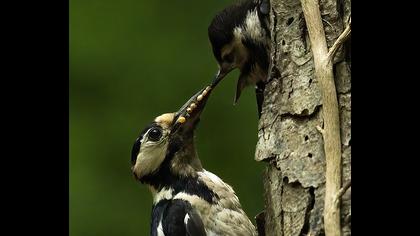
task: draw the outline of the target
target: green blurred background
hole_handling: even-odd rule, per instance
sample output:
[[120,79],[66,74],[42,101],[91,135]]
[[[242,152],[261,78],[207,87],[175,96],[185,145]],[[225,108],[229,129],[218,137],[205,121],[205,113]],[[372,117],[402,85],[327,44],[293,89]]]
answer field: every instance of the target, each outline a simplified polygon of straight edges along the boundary
[[[130,170],[130,155],[132,144],[143,127],[159,114],[175,111],[193,94],[211,80],[217,68],[207,36],[207,27],[215,13],[232,2],[228,1],[118,0],[70,0],[70,206],[70,235],[96,236],[101,235],[148,235],[152,199],[148,188],[135,181]],[[243,92],[238,105],[232,106],[238,72],[234,71],[228,76],[213,93],[202,116],[202,120],[196,133],[196,144],[200,158],[205,168],[214,173],[233,186],[246,212],[252,219],[263,207],[263,188],[260,180],[264,164],[253,161],[257,135],[257,117],[254,91],[250,88]]]

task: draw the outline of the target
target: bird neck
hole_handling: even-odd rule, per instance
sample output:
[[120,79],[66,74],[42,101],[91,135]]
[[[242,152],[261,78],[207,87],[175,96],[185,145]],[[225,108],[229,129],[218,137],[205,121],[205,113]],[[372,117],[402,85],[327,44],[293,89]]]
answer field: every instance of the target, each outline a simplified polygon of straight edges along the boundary
[[158,191],[166,187],[170,187],[176,185],[186,179],[198,178],[197,171],[202,171],[203,169],[192,141],[191,141],[186,145],[170,145],[166,156],[164,160],[157,171],[142,177],[140,181],[151,186]]
[[[198,179],[198,175],[194,177],[192,176],[181,177],[183,176],[176,176],[164,185],[157,186],[155,185],[148,185],[151,191],[153,196],[153,204],[155,205],[162,200],[169,200],[175,198],[178,195],[178,199],[179,198],[182,199],[182,195],[192,195],[196,196],[210,203],[214,203],[219,198],[202,180]],[[177,194],[181,193],[181,196]]]

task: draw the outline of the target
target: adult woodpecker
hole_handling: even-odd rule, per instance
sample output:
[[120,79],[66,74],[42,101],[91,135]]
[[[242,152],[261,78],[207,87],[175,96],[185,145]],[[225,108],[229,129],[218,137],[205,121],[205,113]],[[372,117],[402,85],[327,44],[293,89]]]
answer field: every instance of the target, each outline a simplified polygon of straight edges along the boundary
[[227,75],[232,70],[238,68],[240,73],[237,83],[236,94],[234,100],[234,104],[236,104],[244,88],[249,85],[256,85],[256,91],[258,110],[260,115],[263,98],[263,92],[267,79],[269,63],[270,41],[269,20],[268,16],[269,12],[269,4],[268,0],[245,0],[234,4],[224,9],[215,16],[208,28],[208,35],[212,48],[214,56],[218,63],[219,69],[216,75],[215,81],[217,83]]
[[175,113],[166,113],[155,118],[141,133],[135,142],[131,153],[132,171],[136,179],[149,186],[153,196],[152,218],[150,235],[157,236],[190,235],[199,236],[206,235],[210,236],[223,235],[241,235],[245,236],[257,234],[254,226],[242,209],[238,198],[232,188],[218,177],[210,172],[203,169],[194,146],[194,132],[209,95],[214,87],[210,85],[196,94]]

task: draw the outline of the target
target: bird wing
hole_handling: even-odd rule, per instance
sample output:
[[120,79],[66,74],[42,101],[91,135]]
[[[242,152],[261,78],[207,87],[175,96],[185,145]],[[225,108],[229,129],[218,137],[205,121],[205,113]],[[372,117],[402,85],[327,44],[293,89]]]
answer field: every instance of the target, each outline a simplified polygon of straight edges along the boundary
[[184,219],[184,223],[186,226],[187,235],[190,236],[206,236],[206,231],[205,233],[204,225],[200,216],[197,211],[193,208],[191,208],[187,213]]
[[162,217],[165,210],[170,202],[167,200],[162,200],[152,207],[152,216],[150,236],[159,236],[163,233],[159,232],[162,231],[162,224],[161,226],[162,221]]
[[200,216],[197,211],[193,208],[189,202],[180,199],[172,200],[165,210],[162,221],[163,225],[163,230],[165,233],[165,235],[188,236],[206,236],[204,225]]

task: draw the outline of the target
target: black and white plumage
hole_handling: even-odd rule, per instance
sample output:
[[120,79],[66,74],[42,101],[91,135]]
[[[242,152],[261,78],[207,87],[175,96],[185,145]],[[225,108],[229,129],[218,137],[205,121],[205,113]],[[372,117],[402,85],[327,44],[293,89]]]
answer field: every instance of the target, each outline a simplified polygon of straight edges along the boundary
[[269,63],[270,41],[269,20],[269,4],[268,0],[244,0],[236,3],[224,9],[215,16],[208,28],[208,36],[212,47],[213,53],[218,63],[219,69],[214,80],[219,81],[225,77],[231,71],[237,68],[241,71],[238,80],[234,102],[237,102],[243,89],[250,85],[256,85],[257,100],[259,112],[261,108],[263,92],[267,78]]
[[168,236],[191,235],[198,236],[205,235],[209,236],[226,235],[256,235],[255,227],[242,209],[238,198],[232,188],[215,175],[203,169],[194,146],[194,132],[200,116],[213,87],[209,86],[197,93],[177,112],[164,114],[158,117],[141,132],[132,149],[132,170],[136,179],[143,183],[148,185],[153,195],[153,201],[152,218],[150,235],[157,236]]
[[180,199],[162,199],[154,205],[152,213],[152,230],[151,235],[157,235],[155,236],[166,235],[188,235],[205,236],[206,234],[204,226],[200,216],[196,209],[187,201]]

